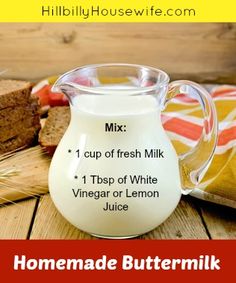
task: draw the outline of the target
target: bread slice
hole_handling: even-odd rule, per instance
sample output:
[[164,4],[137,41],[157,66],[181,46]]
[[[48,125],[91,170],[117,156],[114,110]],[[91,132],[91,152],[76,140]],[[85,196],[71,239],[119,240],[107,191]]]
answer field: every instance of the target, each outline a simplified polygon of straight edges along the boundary
[[2,109],[18,105],[24,105],[28,104],[31,95],[32,85],[30,82],[14,80],[0,80],[0,109]]
[[56,148],[64,134],[69,124],[70,120],[70,110],[68,106],[59,106],[61,107],[56,107],[50,108],[48,114],[48,118],[47,118],[44,126],[41,130],[39,134],[39,142],[41,146],[45,147],[47,151],[51,154],[55,151]]

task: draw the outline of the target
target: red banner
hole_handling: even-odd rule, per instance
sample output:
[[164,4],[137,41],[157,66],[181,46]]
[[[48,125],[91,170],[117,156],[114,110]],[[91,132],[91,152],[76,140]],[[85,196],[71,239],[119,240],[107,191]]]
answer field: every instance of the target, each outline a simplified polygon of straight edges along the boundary
[[214,240],[210,241],[198,240],[182,240],[178,241],[170,240],[100,240],[96,241],[88,240],[75,241],[69,240],[33,240],[29,241],[23,240],[2,240],[0,243],[0,272],[2,281],[13,282],[65,282],[72,279],[76,282],[84,279],[87,282],[110,282],[114,281],[127,282],[142,282],[155,279],[157,282],[161,280],[180,282],[224,282],[229,278],[234,281],[236,256],[236,241],[230,240]]

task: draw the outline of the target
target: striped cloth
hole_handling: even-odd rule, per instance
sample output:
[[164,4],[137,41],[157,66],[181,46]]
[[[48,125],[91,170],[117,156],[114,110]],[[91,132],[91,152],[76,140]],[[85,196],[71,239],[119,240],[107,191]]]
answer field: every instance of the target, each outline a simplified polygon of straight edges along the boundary
[[[219,133],[218,142],[213,160],[210,167],[198,188],[194,189],[191,195],[202,199],[236,208],[236,157],[235,153],[236,149],[236,87],[232,86],[206,86],[210,92],[216,106],[219,123]],[[172,141],[176,150],[179,154],[185,152],[194,146],[195,146],[202,132],[202,115],[201,108],[197,101],[181,94],[172,100],[172,104],[169,104],[166,110],[162,115],[162,119],[164,127]]]
[[[215,155],[211,164],[204,178],[198,187],[191,194],[192,196],[231,207],[236,208],[236,157],[235,153],[236,149],[236,87],[232,86],[204,86],[209,90],[211,94],[217,109],[219,124],[219,137]],[[202,114],[200,104],[196,101],[181,94],[172,100],[165,111],[162,115],[162,119],[164,127],[173,143],[178,154],[188,151],[191,147],[195,146],[202,132]],[[46,102],[53,106],[60,105],[64,105],[65,103],[60,94],[54,95],[50,90],[51,86],[58,77],[55,76],[42,81],[34,88],[33,92],[37,93],[45,103],[46,96]]]

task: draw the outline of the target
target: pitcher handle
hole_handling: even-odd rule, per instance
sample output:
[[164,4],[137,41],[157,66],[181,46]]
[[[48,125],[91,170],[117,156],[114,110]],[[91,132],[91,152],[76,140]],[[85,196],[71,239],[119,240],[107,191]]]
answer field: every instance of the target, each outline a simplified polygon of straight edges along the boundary
[[198,84],[191,81],[180,80],[169,83],[169,89],[164,103],[165,107],[169,101],[178,94],[182,93],[187,95],[192,98],[197,99],[200,104],[202,108],[203,116],[203,128],[201,136],[196,146],[188,152],[183,154],[179,156],[179,163],[182,186],[183,190],[183,194],[187,194],[197,186],[202,179],[208,168],[212,160],[215,150],[217,142],[218,134],[218,130],[217,115],[215,106],[213,101],[209,93],[202,87]]

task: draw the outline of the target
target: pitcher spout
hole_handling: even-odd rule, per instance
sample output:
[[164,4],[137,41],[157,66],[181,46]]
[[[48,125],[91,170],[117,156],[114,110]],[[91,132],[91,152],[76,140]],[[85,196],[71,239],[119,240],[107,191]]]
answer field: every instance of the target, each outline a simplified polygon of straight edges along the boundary
[[72,104],[73,98],[74,97],[77,95],[77,89],[76,85],[72,82],[64,80],[63,76],[61,77],[59,77],[57,81],[56,81],[52,87],[52,92],[57,93],[63,93],[67,98],[70,104]]
[[75,91],[76,89],[76,87],[72,84],[69,82],[64,82],[59,78],[54,84],[52,87],[51,91],[57,93],[59,92],[64,93],[69,99],[68,95],[68,91],[73,91],[71,90]]
[[71,83],[67,82],[63,82],[58,79],[54,84],[52,87],[52,92],[57,93],[63,93],[67,98],[70,104],[72,104],[73,97],[77,96],[76,95],[76,86],[75,86]]
[[73,104],[73,98],[80,94],[81,93],[86,93],[88,88],[92,85],[89,79],[89,78],[88,74],[83,72],[83,68],[77,68],[77,69],[70,71],[59,77],[52,87],[52,92],[56,92],[55,93],[59,92],[65,94],[71,104]]

